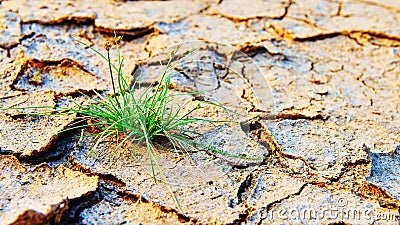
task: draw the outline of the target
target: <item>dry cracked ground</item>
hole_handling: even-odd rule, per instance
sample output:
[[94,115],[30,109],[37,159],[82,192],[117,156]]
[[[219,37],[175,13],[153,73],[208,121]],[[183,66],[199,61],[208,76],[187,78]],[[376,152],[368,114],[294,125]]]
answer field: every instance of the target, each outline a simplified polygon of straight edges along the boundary
[[[0,224],[293,224],[399,224],[400,182],[400,0],[253,0],[249,1],[229,0],[119,1],[0,0],[0,107],[59,106],[67,104],[64,94],[85,102],[85,94],[111,89],[105,61],[75,41],[83,41],[102,51],[104,41],[111,40],[114,34],[123,35],[121,45],[125,63],[123,67],[126,78],[134,76],[141,64],[144,70],[143,83],[153,80],[158,63],[148,63],[153,55],[173,44],[197,40],[204,41],[206,51],[198,60],[208,60],[207,71],[186,70],[176,80],[176,85],[191,90],[211,90],[208,95],[247,113],[240,126],[225,125],[208,129],[207,137],[234,154],[250,154],[267,156],[264,160],[248,162],[221,156],[211,159],[192,153],[199,166],[192,167],[169,151],[159,150],[159,158],[181,209],[177,207],[167,187],[152,180],[147,153],[139,149],[133,158],[127,155],[112,153],[114,142],[103,142],[98,146],[95,157],[86,157],[94,140],[80,137],[81,130],[59,133],[76,121],[76,117],[28,116],[19,111],[0,111]],[[197,113],[213,118],[220,116],[215,107],[209,107]],[[248,56],[234,54],[220,46],[232,46]],[[189,107],[197,104],[198,97],[190,96],[184,100]]]

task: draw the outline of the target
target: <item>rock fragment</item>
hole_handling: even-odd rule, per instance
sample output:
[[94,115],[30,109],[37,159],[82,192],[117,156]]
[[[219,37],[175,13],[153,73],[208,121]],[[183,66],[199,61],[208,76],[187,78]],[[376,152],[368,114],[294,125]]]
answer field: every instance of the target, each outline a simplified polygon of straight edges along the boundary
[[275,168],[260,168],[258,176],[253,178],[254,180],[254,184],[248,194],[247,203],[249,208],[255,209],[259,209],[280,200],[297,193],[301,190],[306,181],[305,177],[294,177],[279,170],[279,167]]

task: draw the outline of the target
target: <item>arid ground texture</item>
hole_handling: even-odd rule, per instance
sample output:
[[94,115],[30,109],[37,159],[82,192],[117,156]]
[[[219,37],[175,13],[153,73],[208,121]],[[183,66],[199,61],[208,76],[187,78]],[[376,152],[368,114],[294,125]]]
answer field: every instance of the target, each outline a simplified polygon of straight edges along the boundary
[[[76,122],[79,115],[57,116],[33,116],[44,109],[0,110],[0,224],[400,224],[400,0],[203,0],[139,1],[100,0],[96,1],[32,0],[0,0],[0,108],[40,106],[58,107],[71,105],[65,95],[81,102],[87,101],[87,96],[111,90],[111,81],[106,61],[77,41],[87,43],[104,53],[103,43],[113,39],[115,34],[123,37],[121,43],[124,76],[130,82],[142,74],[141,85],[151,85],[160,73],[160,62],[169,58],[164,54],[173,44],[201,41],[202,47],[195,55],[198,64],[188,63],[179,68],[182,72],[171,79],[180,92],[202,91],[220,104],[240,110],[240,127],[229,123],[218,126],[202,126],[205,133],[199,138],[220,147],[226,152],[238,155],[262,156],[263,160],[247,160],[223,155],[206,158],[198,152],[188,153],[196,163],[195,167],[178,157],[178,153],[161,148],[157,150],[160,164],[170,184],[169,188],[162,182],[154,182],[147,152],[139,147],[134,156],[127,152],[115,152],[116,141],[111,138],[99,143],[93,156],[89,157],[95,138],[84,134],[96,131],[78,129],[61,132]],[[218,106],[209,105],[196,111],[197,115],[220,120],[229,118]],[[197,107],[202,96],[188,94],[174,100],[182,103],[187,111]],[[110,51],[112,60],[116,60],[115,45]],[[172,198],[170,188],[176,197],[178,204]]]

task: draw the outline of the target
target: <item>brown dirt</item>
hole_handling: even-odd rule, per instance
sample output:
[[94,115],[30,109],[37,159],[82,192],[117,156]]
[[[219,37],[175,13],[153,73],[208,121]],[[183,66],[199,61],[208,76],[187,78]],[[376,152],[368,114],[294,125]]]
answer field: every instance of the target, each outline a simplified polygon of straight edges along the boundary
[[[275,0],[267,2],[256,0],[245,3],[237,0],[107,1],[45,1],[9,0],[0,2],[0,107],[54,106],[66,104],[63,93],[83,101],[83,93],[111,90],[107,64],[99,57],[75,41],[83,41],[102,51],[105,40],[110,40],[115,32],[124,36],[121,45],[125,63],[122,69],[129,82],[143,72],[143,85],[156,81],[161,62],[168,60],[169,45],[196,40],[203,48],[175,69],[181,70],[172,83],[182,91],[205,91],[206,100],[213,100],[235,109],[237,114],[230,114],[210,106],[195,111],[197,115],[219,119],[234,118],[242,123],[192,127],[206,132],[198,140],[223,148],[226,152],[251,156],[269,156],[268,160],[244,160],[218,155],[191,154],[197,166],[184,154],[172,153],[163,148],[157,149],[159,162],[181,207],[178,208],[166,186],[153,180],[146,150],[140,147],[132,160],[129,152],[114,152],[115,139],[100,143],[94,158],[87,156],[96,140],[80,137],[80,130],[61,135],[57,133],[73,122],[76,117],[26,116],[22,113],[38,111],[33,109],[2,111],[0,117],[0,193],[0,224],[161,224],[392,224],[399,224],[400,200],[400,130],[400,2],[388,0],[331,1],[327,0]],[[199,105],[197,95],[175,99],[187,110]],[[304,210],[314,210],[317,214],[312,217],[300,217]],[[330,214],[337,209],[342,213],[335,217],[319,214],[328,210]]]

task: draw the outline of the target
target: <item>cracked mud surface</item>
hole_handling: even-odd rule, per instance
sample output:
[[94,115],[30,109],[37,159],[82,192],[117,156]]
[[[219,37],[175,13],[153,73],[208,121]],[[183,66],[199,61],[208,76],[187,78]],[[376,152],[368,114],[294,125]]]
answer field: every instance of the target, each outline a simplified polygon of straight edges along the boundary
[[[266,160],[250,161],[219,155],[209,156],[195,152],[191,153],[197,167],[183,154],[172,153],[164,149],[158,149],[159,161],[182,210],[177,207],[167,187],[160,182],[154,183],[146,150],[139,148],[132,159],[129,152],[113,152],[116,142],[112,138],[99,144],[95,157],[87,157],[96,140],[80,137],[81,130],[58,134],[74,121],[76,117],[27,116],[23,113],[36,113],[39,109],[0,111],[0,191],[0,224],[231,224],[398,224],[400,208],[400,30],[400,2],[390,0],[359,0],[355,1],[305,0],[251,1],[245,4],[238,0],[142,1],[44,1],[0,0],[0,108],[39,106],[53,107],[65,104],[64,94],[84,101],[84,94],[111,90],[107,64],[99,57],[75,41],[83,41],[102,51],[104,42],[112,39],[114,32],[124,36],[121,45],[124,59],[123,72],[128,81],[134,80],[143,71],[143,85],[151,83],[160,69],[158,62],[168,60],[167,55],[156,55],[160,51],[180,42],[201,40],[207,46],[176,69],[183,71],[173,78],[174,85],[184,91],[207,91],[206,101],[212,99],[236,109],[244,117],[235,117],[242,123],[200,127],[206,134],[198,139],[222,148],[228,153],[252,156],[269,156]],[[198,115],[222,120],[231,116],[210,106],[195,111]],[[189,110],[200,103],[195,95],[176,99]],[[248,55],[236,55],[226,45],[231,45]],[[197,71],[199,61],[203,70]]]
[[1,185],[3,193],[1,197],[1,224],[8,224],[13,222],[22,224],[27,223],[32,224],[59,223],[64,211],[68,209],[68,201],[81,197],[97,190],[98,177],[90,177],[79,172],[60,166],[52,168],[45,164],[38,166],[32,170],[28,170],[20,164],[16,158],[12,156],[1,156]]

